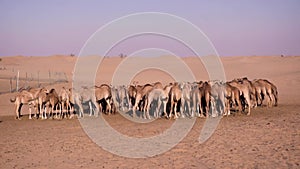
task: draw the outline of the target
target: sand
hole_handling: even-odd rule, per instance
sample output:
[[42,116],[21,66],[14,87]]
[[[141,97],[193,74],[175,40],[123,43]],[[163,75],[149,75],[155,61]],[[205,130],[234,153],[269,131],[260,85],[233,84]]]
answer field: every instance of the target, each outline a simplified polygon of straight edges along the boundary
[[[0,63],[0,109],[0,129],[1,133],[0,142],[0,168],[151,168],[155,167],[166,168],[299,168],[300,154],[300,100],[300,57],[259,56],[245,57],[227,57],[221,58],[227,79],[230,80],[237,77],[248,77],[249,79],[264,78],[272,82],[278,87],[279,97],[279,106],[271,108],[261,107],[253,110],[251,116],[239,115],[222,118],[215,132],[209,140],[202,144],[197,141],[205,119],[197,119],[195,124],[187,136],[171,150],[153,157],[139,159],[135,159],[118,156],[106,151],[93,142],[83,131],[77,119],[51,120],[28,120],[26,107],[23,108],[24,115],[22,120],[14,120],[14,105],[8,100],[14,97],[17,93],[10,93],[10,78],[16,76],[18,69],[22,78],[29,76],[35,78],[39,71],[41,83],[48,88],[66,86],[71,86],[71,83],[49,84],[49,71],[52,79],[72,79],[72,75],[76,61],[76,57],[64,56],[56,56],[44,57],[25,57],[21,56],[11,57],[3,57]],[[131,122],[118,114],[104,117],[110,125],[120,132],[130,136],[139,137],[153,136],[164,131],[172,124],[173,120],[160,119],[148,124],[140,124]],[[118,64],[122,62],[122,58],[105,58],[97,74],[96,84],[110,83],[114,72]],[[167,83],[173,81],[172,76],[157,70],[148,70],[138,74],[132,81],[137,81],[141,84],[156,81]],[[194,57],[188,57],[182,59],[192,70],[197,80],[207,80],[208,75],[200,60]],[[20,81],[20,87],[27,85],[33,86],[37,85],[37,81]],[[13,80],[13,89],[15,84]]]

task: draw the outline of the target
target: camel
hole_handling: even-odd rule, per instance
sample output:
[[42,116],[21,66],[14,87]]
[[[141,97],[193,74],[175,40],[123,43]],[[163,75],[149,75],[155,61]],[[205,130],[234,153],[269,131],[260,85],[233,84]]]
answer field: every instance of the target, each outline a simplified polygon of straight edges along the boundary
[[[201,93],[201,95],[204,101],[203,106],[204,104],[204,108],[206,115],[207,118],[209,115],[210,105],[211,99],[210,95],[211,89],[211,85],[207,82],[200,82],[199,87],[199,89]],[[201,112],[200,116],[204,116],[203,114],[203,110],[201,109],[200,108]]]
[[230,107],[231,103],[236,107],[238,107],[238,112],[241,112],[242,111],[242,107],[240,97],[241,93],[240,93],[239,89],[231,85],[227,82],[226,81],[225,88],[225,99],[226,97],[225,102],[225,108],[226,108],[224,116],[225,115],[230,115]]
[[172,116],[172,112],[174,112],[174,118],[177,119],[178,117],[177,113],[178,113],[177,109],[177,105],[181,98],[182,94],[182,92],[178,83],[176,81],[171,88],[169,94],[169,98],[171,106],[169,114],[169,115],[166,117],[170,119]]
[[129,104],[129,100],[128,96],[126,86],[123,85],[121,86],[112,87],[111,92],[112,90],[112,94],[115,105],[117,105],[116,107],[120,110],[124,111],[126,107],[129,108],[126,104],[130,105]]
[[265,82],[271,85],[273,95],[275,100],[274,99],[275,103],[274,101],[274,106],[278,106],[278,91],[276,86],[272,83],[265,79],[264,80]]
[[152,90],[148,93],[147,98],[147,106],[146,110],[147,116],[150,120],[150,114],[149,114],[151,103],[152,105],[153,101],[157,101],[157,105],[156,109],[154,113],[154,118],[162,117],[161,116],[161,114],[159,114],[160,106],[161,108],[161,103],[163,103],[163,112],[166,116],[166,111],[168,99],[168,95],[170,90],[172,86],[172,84],[169,84],[162,88],[162,85],[155,85],[154,83],[154,86]]
[[46,107],[46,103],[49,101],[49,97],[47,97],[48,91],[46,88],[41,88],[35,99],[37,99],[39,114],[40,115],[42,119],[47,119],[46,110],[45,111]]
[[[257,80],[254,80],[252,81],[255,92],[255,97],[256,101],[255,106],[261,106],[263,101],[266,96],[268,96],[267,93],[266,86],[264,84]],[[268,99],[268,103],[269,105],[269,101]]]
[[[191,117],[194,117],[195,113],[197,112],[197,116],[200,117],[204,117],[204,111],[206,112],[206,116],[207,116],[209,111],[210,97],[210,92],[211,88],[207,81],[205,82],[202,81],[194,83],[193,88],[192,86],[192,90],[193,106],[192,113]],[[202,105],[203,106],[204,104],[204,109],[203,109]],[[197,111],[198,110],[198,113]]]
[[[48,94],[47,92],[47,98],[48,102],[46,103],[49,108],[49,117],[52,117],[53,119],[53,115],[55,109],[56,111],[56,116],[61,109],[61,105],[59,99],[59,97],[55,89],[51,89],[49,92]],[[46,117],[47,119],[47,116]]]
[[202,95],[201,97],[201,93],[198,86],[200,84],[196,82],[196,84],[195,82],[192,86],[192,92],[191,90],[192,95],[193,109],[192,107],[191,117],[194,117],[196,113],[196,116],[200,117],[200,109],[202,109],[201,101]]
[[80,93],[82,92],[73,88],[70,88],[69,91],[69,95],[71,107],[71,112],[74,111],[74,106],[77,105],[79,109],[78,114],[78,118],[84,117],[84,112],[82,104],[85,101],[90,101],[88,100],[83,100],[83,99]]
[[251,107],[254,108],[255,108],[256,103],[256,99],[255,98],[256,92],[252,83],[247,77],[242,77],[244,78],[239,78],[237,79],[239,83],[243,84],[247,86],[248,86],[248,87],[250,91],[250,95]]
[[98,114],[99,110],[99,106],[96,100],[96,98],[94,94],[95,90],[94,87],[87,87],[83,86],[82,88],[78,89],[72,89],[74,88],[69,89],[70,93],[70,103],[73,105],[77,105],[79,108],[78,118],[83,118],[84,116],[83,104],[86,103],[90,104],[89,105],[89,116],[92,116],[93,110],[95,111],[93,108],[94,105],[96,109],[96,111],[94,114],[96,117]]
[[250,115],[251,111],[251,95],[252,91],[250,90],[252,90],[249,85],[248,82],[244,83],[243,79],[242,81],[240,80],[235,79],[227,83],[234,87],[238,88],[241,93],[241,95],[243,98],[244,103],[243,108],[244,111],[247,103],[248,110],[247,113],[247,115]]
[[20,119],[21,115],[21,111],[22,105],[27,104],[29,105],[29,119],[33,118],[31,117],[32,113],[32,109],[35,107],[34,96],[31,92],[24,90],[17,94],[17,95],[14,99],[10,99],[11,102],[15,104],[15,107],[16,119]]
[[131,85],[130,85],[128,89],[128,93],[129,105],[129,109],[131,109],[135,103],[136,93],[137,95],[137,90],[135,86]]
[[[69,90],[64,87],[62,87],[59,92],[58,94],[60,105],[61,103],[60,108],[60,117],[64,116],[65,115],[67,116],[70,110],[70,114],[72,113],[71,109],[72,109],[70,98],[70,90]],[[58,117],[57,115],[56,113],[56,117]],[[71,115],[70,116],[71,118]]]
[[192,113],[191,105],[192,97],[191,93],[192,89],[192,87],[190,83],[182,83],[180,84],[181,94],[181,110],[180,108],[181,117],[184,118],[185,116],[184,114],[186,105],[187,107],[187,112],[190,116],[193,115],[189,113]]
[[[96,116],[97,117],[99,113],[99,103],[98,105],[96,97],[95,95],[97,86],[95,86],[90,88],[86,87],[83,87],[83,88],[80,93],[81,99],[81,104],[86,103],[90,104],[89,105],[89,116],[92,116],[94,110],[94,116]],[[84,112],[83,114],[82,112],[82,118],[83,116]],[[95,109],[93,108],[95,105]]]
[[[135,103],[133,107],[133,117],[137,116],[136,115],[136,111],[141,101],[141,103],[143,103],[141,107],[141,111],[145,112],[146,111],[147,101],[146,97],[149,92],[153,89],[153,85],[148,84],[144,85],[144,86],[140,88],[141,87],[136,87],[137,91],[136,97],[135,99]],[[146,118],[145,115],[144,113],[144,118]]]
[[[213,82],[210,82],[211,87],[211,91],[210,93],[211,97],[212,111],[212,116],[214,117],[219,115],[223,115],[225,112],[225,87],[224,83],[217,81]],[[220,113],[217,113],[218,112]]]
[[[11,99],[11,102],[14,102],[21,110],[22,105],[25,104],[29,104],[29,113],[30,111],[29,119],[32,119],[32,109],[36,110],[35,111],[34,117],[37,117],[37,113],[41,112],[39,110],[38,101],[37,97],[39,93],[42,88],[30,88],[26,90],[23,90],[17,95],[15,99]],[[27,100],[26,102],[26,98],[30,98],[30,100]],[[19,114],[21,113],[19,109]],[[27,97],[29,96],[30,94],[30,97]],[[16,98],[19,97],[21,98]],[[25,103],[20,103],[23,102]],[[26,94],[27,96],[25,96]]]
[[[105,84],[100,85],[102,86],[98,86],[100,87],[95,86],[95,100],[100,103],[100,105],[104,105],[106,106],[106,110],[104,110],[105,113],[110,114],[111,114],[112,110],[112,106],[113,106],[112,102],[112,98],[111,87]],[[99,113],[99,104],[98,106],[97,104],[96,108]],[[101,106],[101,113],[103,110],[103,106]],[[97,117],[97,114],[96,115]]]
[[267,80],[263,79],[255,79],[254,81],[253,79],[253,84],[256,91],[256,96],[257,104],[260,105],[261,105],[265,97],[268,97],[267,106],[270,107],[274,105],[277,106],[278,96],[278,94],[276,86]]

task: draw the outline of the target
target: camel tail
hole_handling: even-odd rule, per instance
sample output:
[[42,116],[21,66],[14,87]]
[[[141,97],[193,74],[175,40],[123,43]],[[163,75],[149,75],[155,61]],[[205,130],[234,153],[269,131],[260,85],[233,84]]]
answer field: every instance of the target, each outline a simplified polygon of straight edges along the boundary
[[13,103],[16,101],[16,98],[12,99],[9,100]]

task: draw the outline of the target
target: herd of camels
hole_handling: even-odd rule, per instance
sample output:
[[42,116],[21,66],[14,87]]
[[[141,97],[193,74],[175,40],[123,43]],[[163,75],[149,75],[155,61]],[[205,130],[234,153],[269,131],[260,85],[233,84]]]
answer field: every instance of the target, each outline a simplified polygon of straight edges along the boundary
[[250,115],[251,109],[260,106],[264,103],[267,107],[277,106],[278,102],[278,94],[277,87],[272,83],[264,79],[256,79],[251,81],[245,77],[226,82],[216,81],[184,82],[175,82],[164,86],[159,82],[144,85],[114,86],[103,84],[99,86],[88,87],[84,87],[77,89],[62,87],[59,91],[54,89],[49,90],[45,88],[32,88],[20,91],[11,101],[15,104],[16,119],[20,119],[22,105],[29,104],[29,119],[36,118],[44,119],[51,118],[61,119],[66,118],[72,118],[76,116],[80,118],[84,117],[84,107],[89,107],[89,115],[97,116],[101,113],[110,114],[123,111],[129,113],[133,117],[139,117],[147,119],[165,117],[169,119],[181,117],[213,117],[226,115],[227,116],[233,113],[241,113]]

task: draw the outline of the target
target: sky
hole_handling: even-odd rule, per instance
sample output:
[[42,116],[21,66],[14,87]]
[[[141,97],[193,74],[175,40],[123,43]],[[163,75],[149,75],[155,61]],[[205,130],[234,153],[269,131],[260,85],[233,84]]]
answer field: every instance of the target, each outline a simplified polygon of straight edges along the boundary
[[[91,35],[102,26],[114,20],[123,16],[139,12],[160,12],[167,13],[181,17],[189,21],[198,27],[205,33],[215,47],[220,56],[226,56],[281,55],[300,55],[300,0],[272,0],[268,1],[258,0],[218,0],[210,1],[148,0],[131,0],[127,1],[103,0],[48,0],[43,1],[37,0],[0,0],[0,56],[13,56],[17,55],[30,56],[46,56],[58,54],[66,55],[73,54],[78,55],[80,50]],[[145,44],[143,47],[152,47],[151,43],[140,39],[138,43]],[[180,55],[185,56],[191,55],[189,52],[181,52]],[[127,48],[135,43],[128,43]],[[164,41],[167,46],[170,41]]]

